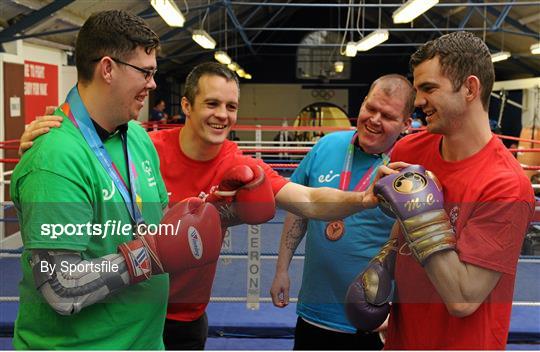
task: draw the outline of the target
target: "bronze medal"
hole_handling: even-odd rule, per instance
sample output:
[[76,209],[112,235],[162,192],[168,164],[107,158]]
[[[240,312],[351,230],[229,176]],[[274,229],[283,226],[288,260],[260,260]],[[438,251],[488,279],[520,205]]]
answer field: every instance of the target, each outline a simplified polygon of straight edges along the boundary
[[327,224],[325,231],[327,239],[331,241],[336,241],[338,240],[344,235],[345,231],[345,226],[343,220],[337,220],[331,222]]

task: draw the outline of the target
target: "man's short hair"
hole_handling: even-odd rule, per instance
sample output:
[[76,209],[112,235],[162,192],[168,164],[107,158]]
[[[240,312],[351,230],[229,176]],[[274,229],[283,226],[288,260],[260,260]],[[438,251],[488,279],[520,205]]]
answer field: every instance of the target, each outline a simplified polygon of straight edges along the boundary
[[223,77],[228,81],[234,81],[238,87],[238,91],[240,92],[239,85],[239,81],[236,73],[227,68],[225,65],[215,62],[207,62],[198,65],[189,73],[186,79],[185,84],[184,92],[183,96],[188,100],[190,104],[194,105],[195,98],[199,91],[199,87],[198,84],[201,77],[206,75]]
[[388,74],[380,77],[373,82],[370,87],[368,94],[369,95],[375,87],[375,86],[380,85],[383,92],[388,96],[395,96],[398,94],[402,94],[405,104],[403,112],[404,119],[409,118],[414,110],[415,92],[413,86],[409,80],[405,76],[398,74]]
[[427,42],[412,55],[410,61],[411,71],[425,61],[438,57],[441,67],[441,71],[452,83],[454,90],[457,91],[463,84],[468,76],[471,75],[478,77],[481,85],[481,100],[484,110],[488,111],[490,96],[493,86],[495,78],[494,68],[491,59],[490,51],[485,43],[479,38],[471,33],[462,31],[447,34],[433,40]]
[[142,18],[122,10],[111,10],[92,14],[86,21],[81,28],[78,34],[76,44],[76,64],[79,81],[88,82],[92,80],[96,64],[96,62],[104,56],[110,56],[125,61],[129,60],[137,47],[142,47],[148,55],[153,49],[158,50],[159,46],[159,38],[155,32],[146,24]]

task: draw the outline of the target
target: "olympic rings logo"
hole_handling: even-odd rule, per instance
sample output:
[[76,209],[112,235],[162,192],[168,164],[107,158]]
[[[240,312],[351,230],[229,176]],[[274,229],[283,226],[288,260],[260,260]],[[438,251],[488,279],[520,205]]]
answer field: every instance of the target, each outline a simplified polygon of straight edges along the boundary
[[311,91],[311,94],[313,98],[321,98],[325,100],[328,100],[334,97],[335,93],[334,90],[330,89],[315,89]]

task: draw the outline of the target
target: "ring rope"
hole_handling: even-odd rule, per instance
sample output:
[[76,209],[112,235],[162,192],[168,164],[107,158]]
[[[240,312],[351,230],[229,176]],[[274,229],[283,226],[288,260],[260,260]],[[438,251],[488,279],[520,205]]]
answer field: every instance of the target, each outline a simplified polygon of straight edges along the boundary
[[513,152],[519,152],[517,153],[526,152],[540,152],[540,148],[509,148],[508,151]]
[[[249,141],[245,140],[247,141],[233,141],[237,144],[260,144],[262,145],[267,144],[272,145],[281,144],[302,145],[302,146],[309,145],[315,145],[317,141]],[[249,146],[245,146],[243,147],[247,147]]]
[[297,168],[299,164],[267,164],[274,169],[295,169]]
[[[221,252],[219,259],[245,259],[248,255],[248,251],[241,251],[239,252]],[[20,257],[22,253],[22,249],[0,249],[0,257]],[[540,264],[540,258],[535,256],[521,256],[518,260],[519,263],[527,263]],[[261,252],[260,258],[265,259],[277,259],[279,252]],[[293,259],[305,259],[305,253],[298,253],[292,256]]]
[[0,141],[0,145],[6,144],[19,143],[20,140],[18,139],[10,139],[12,140]]
[[[241,303],[243,302],[247,302],[247,297],[236,296],[228,297],[221,297],[217,296],[215,297],[210,297],[210,302],[217,303],[229,303],[227,302],[233,303],[237,302]],[[522,301],[511,302],[513,306],[540,306],[540,302]],[[0,302],[19,302],[21,297],[15,296],[0,296]],[[259,297],[259,301],[264,303],[268,303],[272,302],[272,297]],[[296,297],[289,298],[289,302],[294,303],[298,302],[298,298]]]
[[3,158],[5,159],[0,159],[0,163],[17,163],[21,160],[17,158]]

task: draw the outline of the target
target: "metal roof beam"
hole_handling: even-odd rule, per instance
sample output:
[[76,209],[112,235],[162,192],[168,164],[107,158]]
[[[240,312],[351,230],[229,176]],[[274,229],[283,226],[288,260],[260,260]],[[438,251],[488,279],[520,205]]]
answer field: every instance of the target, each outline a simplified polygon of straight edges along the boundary
[[[181,47],[168,54],[167,57],[158,59],[158,64],[162,64],[167,62],[170,61],[169,58],[174,58],[179,56],[185,56],[184,54],[185,50],[189,48],[192,44],[188,44]],[[223,7],[223,2],[219,2],[214,4],[215,8],[211,9],[209,13],[209,14],[222,7]],[[239,47],[241,47],[240,45],[238,46],[228,46],[227,50],[228,49]],[[211,32],[211,34],[217,33],[221,33],[223,31],[221,30],[217,31]],[[230,29],[227,31],[235,31],[231,29]],[[163,44],[167,41],[162,41]]]
[[[0,43],[23,39],[37,38],[50,35],[63,34],[80,30],[81,27],[77,26],[73,27],[70,27],[57,30],[48,31],[29,34],[21,35],[13,37],[9,40],[4,41],[2,37],[0,37]],[[148,8],[137,15],[143,18],[148,18],[156,16],[148,12]]]
[[32,12],[23,18],[18,22],[14,24],[0,32],[0,43],[8,42],[10,41],[17,40],[16,35],[21,32],[42,21],[47,19],[50,15],[57,11],[74,2],[74,0],[55,0],[55,1],[43,7],[38,10]]
[[[351,30],[351,29],[332,27],[334,28],[308,27],[247,27],[243,29],[246,31],[309,31],[321,31],[342,32],[346,32]],[[427,32],[440,31],[440,28],[416,28],[385,28],[391,32]],[[485,29],[482,27],[472,27],[470,28],[465,28],[465,30],[470,31],[482,31]],[[463,30],[458,27],[451,28],[444,28],[445,31],[456,31]],[[375,27],[373,28],[363,28],[364,31],[374,31],[381,28]],[[488,28],[487,31],[491,31]]]
[[49,35],[62,34],[66,33],[73,32],[80,30],[80,27],[69,27],[67,28],[44,32],[22,35],[14,37],[7,41],[3,41],[3,38],[0,38],[0,42],[7,42],[15,40],[23,39],[36,38]]
[[434,29],[442,36],[443,34],[440,29],[440,28],[437,27],[425,13],[422,14],[422,15],[425,20],[430,24],[431,24]]
[[238,20],[238,19],[234,13],[234,12],[230,3],[230,0],[223,0],[223,3],[225,6],[228,16],[235,27],[238,31],[240,35],[240,36],[246,45],[253,55],[257,55],[250,41],[245,32],[243,27]]
[[[285,8],[286,7],[281,7],[263,26],[265,28],[271,23],[275,20],[275,18],[281,14],[281,13]],[[250,40],[252,41],[256,39],[260,34],[263,31],[259,31],[254,35],[252,36]],[[289,3],[292,0],[288,0]]]
[[475,9],[474,7],[470,7],[467,11],[467,12],[462,19],[459,25],[460,30],[461,29],[464,29],[465,26],[468,22],[472,16],[472,15],[475,11]]
[[[262,7],[263,6],[257,6],[255,10],[251,12],[249,16],[243,21],[242,26],[246,26],[248,23],[256,14]],[[263,2],[265,3],[268,1],[266,0]]]
[[519,22],[523,25],[527,25],[528,23],[536,21],[540,21],[540,10],[538,13],[531,15],[518,19]]
[[538,39],[538,34],[530,33],[525,33],[517,31],[513,31],[504,29],[502,29],[498,31],[501,32],[502,32],[515,35],[526,36],[533,38]]
[[[403,5],[402,3],[384,4],[376,3],[370,4],[366,3],[362,4],[336,3],[299,3],[295,2],[284,4],[286,3],[274,2],[267,3],[240,1],[229,1],[230,5],[247,6],[278,6],[295,7],[340,7],[347,8],[351,7],[358,8],[366,7],[367,8],[371,7],[376,8],[384,7],[397,8]],[[507,1],[504,2],[498,2],[474,3],[467,2],[463,3],[439,3],[433,6],[436,7],[455,7],[464,6],[468,7],[487,6],[502,6],[506,5],[525,6],[538,5],[538,1],[521,1],[516,3]]]
[[137,15],[143,18],[147,17],[145,16],[156,15],[156,13],[153,7],[151,5],[144,10],[142,11]]
[[485,23],[486,23],[491,26],[492,24],[492,22],[479,8],[475,7],[474,6],[474,10],[484,19]]
[[[536,34],[537,36],[537,32],[535,32],[528,28],[527,26],[523,25],[516,20],[509,16],[508,17],[507,15],[506,22],[525,33],[532,34]],[[490,6],[489,5],[486,9],[489,13],[495,16],[499,17],[501,14],[501,12],[494,8]],[[514,4],[514,6],[521,4],[520,2]],[[483,5],[480,3],[473,3],[476,5]],[[538,6],[538,2],[536,2],[536,6]]]
[[[540,72],[535,68],[526,63],[522,60],[521,59],[512,57],[509,61],[513,64],[519,65],[521,67],[520,68],[524,69],[537,76],[540,74]],[[437,17],[441,20],[442,23],[447,22],[447,19],[439,15],[435,12],[433,12],[433,15]],[[486,41],[486,44],[490,50],[493,50],[493,46],[489,45]],[[455,26],[453,25],[455,25],[454,21],[449,21],[449,25]],[[487,11],[491,11],[489,10],[493,8],[487,7]],[[499,15],[499,11],[498,11],[494,9],[497,13],[497,17]],[[487,33],[491,30],[487,29],[486,31]],[[471,0],[474,1],[480,1],[478,0]]]
[[506,19],[512,7],[512,5],[506,5],[503,9],[501,13],[499,15],[495,23],[492,27],[493,30],[498,30],[504,22]]
[[[323,43],[317,44],[295,43],[266,43],[260,42],[262,43],[252,43],[257,46],[274,47],[272,46],[279,47],[339,47],[343,46],[339,43]],[[424,44],[424,42],[420,43],[394,43],[380,44],[376,47],[418,47]],[[364,55],[364,53],[361,54]]]

